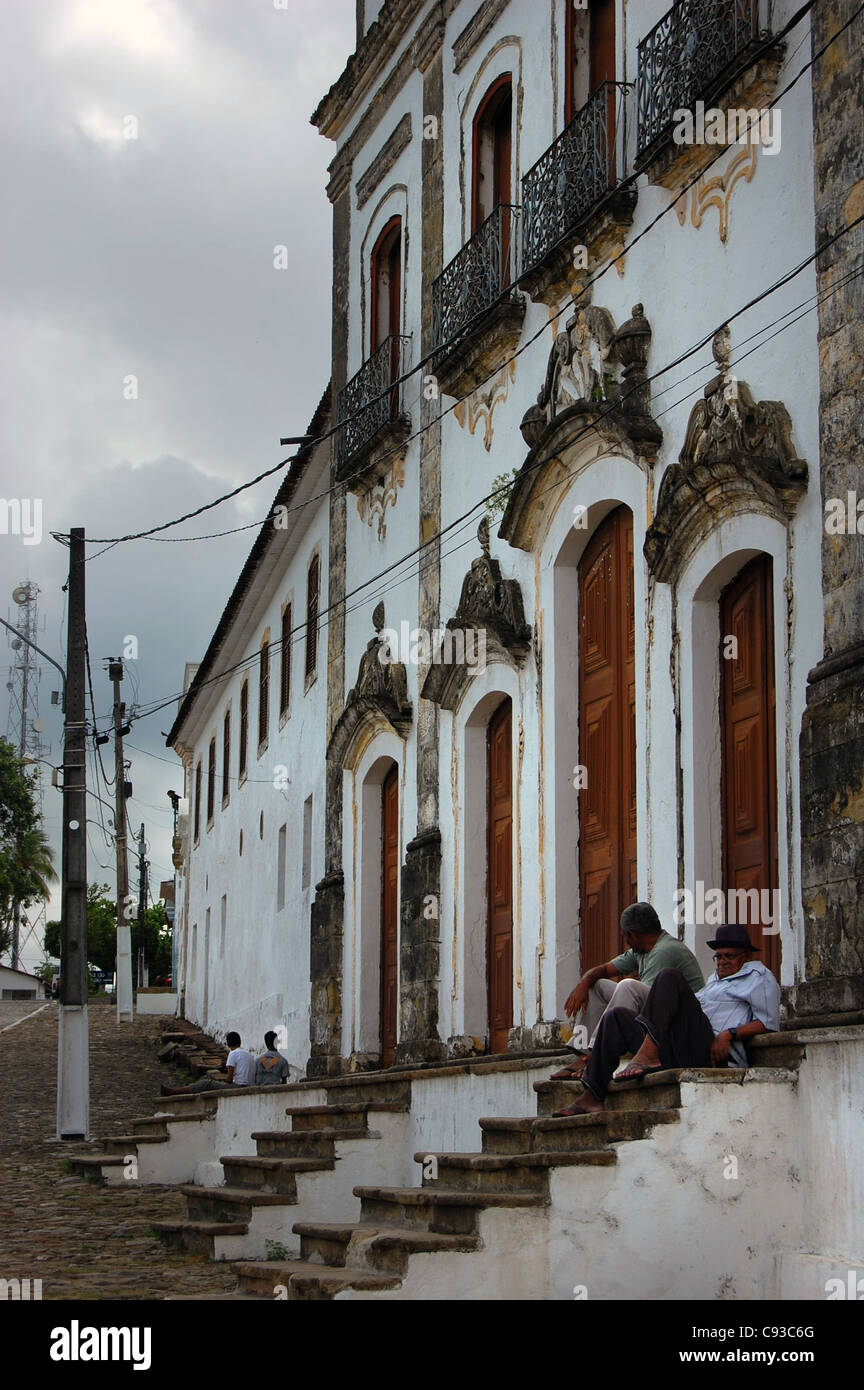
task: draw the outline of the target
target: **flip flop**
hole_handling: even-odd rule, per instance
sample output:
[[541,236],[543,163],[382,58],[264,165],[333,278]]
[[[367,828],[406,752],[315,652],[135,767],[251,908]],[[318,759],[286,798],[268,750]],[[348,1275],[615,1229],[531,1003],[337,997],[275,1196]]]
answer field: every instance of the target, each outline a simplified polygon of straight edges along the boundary
[[571,1117],[586,1114],[600,1113],[593,1109],[583,1106],[578,1100],[568,1107],[557,1110],[553,1112],[553,1118]]
[[669,1069],[661,1065],[645,1067],[637,1064],[634,1067],[632,1063],[625,1071],[612,1077],[612,1081],[619,1081],[640,1080],[645,1076]]
[[581,1080],[584,1074],[587,1064],[578,1067],[574,1066],[563,1069],[553,1074],[550,1079],[557,1081]]

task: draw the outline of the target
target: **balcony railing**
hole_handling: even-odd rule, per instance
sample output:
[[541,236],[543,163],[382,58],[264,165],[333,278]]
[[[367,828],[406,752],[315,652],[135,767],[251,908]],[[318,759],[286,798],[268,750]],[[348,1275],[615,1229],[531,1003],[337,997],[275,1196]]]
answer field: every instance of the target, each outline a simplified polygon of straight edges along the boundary
[[712,94],[724,72],[759,35],[759,0],[679,0],[638,45],[638,155],[664,136],[673,123],[675,110],[692,108],[697,100]]
[[339,394],[338,462],[343,464],[358,454],[389,424],[398,420],[401,413],[401,385],[389,386],[404,373],[410,337],[390,334],[372,354]]
[[615,183],[614,135],[615,85],[606,81],[593,94],[562,133],[522,179],[522,271],[527,271],[540,262],[559,241],[579,226]]
[[518,292],[515,287],[518,207],[502,204],[497,207],[435,281],[432,288],[435,342],[450,349],[465,329],[492,307],[508,286],[513,286],[512,297],[517,298]]

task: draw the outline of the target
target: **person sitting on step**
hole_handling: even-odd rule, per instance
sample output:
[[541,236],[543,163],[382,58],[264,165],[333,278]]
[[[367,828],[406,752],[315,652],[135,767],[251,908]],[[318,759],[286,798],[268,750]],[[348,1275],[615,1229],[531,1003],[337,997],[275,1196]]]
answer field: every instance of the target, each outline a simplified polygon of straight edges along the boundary
[[258,1056],[255,1075],[255,1085],[260,1086],[269,1086],[287,1082],[290,1078],[290,1065],[287,1060],[276,1048],[277,1033],[272,1030],[264,1035],[265,1051]]
[[[580,1054],[553,1076],[552,1080],[580,1080],[592,1051],[600,1020],[608,1009],[625,1007],[635,1015],[645,1002],[651,985],[661,970],[667,967],[677,968],[693,991],[703,988],[704,978],[696,957],[685,944],[665,931],[654,908],[649,903],[637,902],[627,907],[621,915],[620,926],[627,949],[619,956],[586,972],[565,1002],[565,1012],[570,1018],[582,1011],[582,1026],[575,1028],[569,1045]],[[581,1051],[578,1045],[583,1037],[588,1041],[588,1051]],[[636,974],[637,978],[622,978]]]
[[255,1084],[256,1058],[247,1050],[242,1047],[239,1033],[232,1031],[227,1034],[226,1042],[230,1050],[226,1062],[226,1082],[205,1076],[187,1086],[172,1087],[162,1084],[160,1093],[164,1096],[190,1094],[216,1090],[227,1090],[233,1086],[251,1086]]
[[[639,1015],[621,1006],[608,1010],[599,1024],[595,1043],[582,1078],[584,1094],[570,1106],[553,1112],[556,1117],[602,1112],[610,1081],[635,1080],[671,1067],[748,1066],[742,1040],[779,1029],[780,988],[774,976],[763,963],[753,958],[758,954],[744,926],[722,924],[707,945],[715,949],[716,970],[702,990],[695,994],[677,968],[663,968],[654,981]],[[613,1077],[622,1056],[633,1053],[630,1063]]]

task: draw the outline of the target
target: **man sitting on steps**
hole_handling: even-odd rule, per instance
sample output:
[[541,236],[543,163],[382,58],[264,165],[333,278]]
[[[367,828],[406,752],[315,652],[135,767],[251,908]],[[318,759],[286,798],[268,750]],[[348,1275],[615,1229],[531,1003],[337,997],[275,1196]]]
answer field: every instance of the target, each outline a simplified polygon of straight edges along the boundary
[[653,983],[639,1015],[623,1007],[608,1010],[598,1027],[596,1041],[582,1079],[585,1094],[570,1106],[553,1112],[558,1117],[601,1112],[615,1068],[624,1054],[633,1053],[631,1062],[614,1080],[634,1080],[667,1068],[748,1065],[743,1039],[779,1029],[780,989],[774,976],[762,962],[752,959],[757,953],[744,926],[722,925],[708,945],[715,949],[716,972],[696,995],[676,968],[663,969]]
[[[696,957],[685,944],[663,930],[655,909],[649,903],[637,902],[626,908],[620,917],[620,926],[628,950],[610,961],[587,971],[564,1003],[569,1018],[583,1010],[583,1027],[575,1031],[569,1045],[575,1049],[579,1032],[588,1039],[588,1050],[552,1076],[553,1080],[581,1080],[591,1053],[600,1019],[608,1009],[625,1007],[635,1015],[647,999],[649,988],[661,970],[667,967],[677,968],[693,991],[703,988],[704,978]],[[621,978],[637,973],[638,978]]]
[[191,1094],[215,1090],[229,1089],[231,1085],[248,1086],[255,1086],[256,1058],[247,1050],[241,1047],[241,1036],[234,1031],[227,1033],[226,1042],[230,1050],[226,1062],[226,1082],[218,1081],[208,1077],[204,1077],[187,1086],[179,1087],[172,1087],[162,1084],[160,1093],[164,1096]]

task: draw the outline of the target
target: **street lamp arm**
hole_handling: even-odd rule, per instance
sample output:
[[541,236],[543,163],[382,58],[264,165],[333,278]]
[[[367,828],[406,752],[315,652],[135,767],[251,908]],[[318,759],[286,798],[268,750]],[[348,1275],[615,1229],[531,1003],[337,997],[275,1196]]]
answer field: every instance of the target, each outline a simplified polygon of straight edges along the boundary
[[0,623],[15,635],[20,640],[33,648],[46,660],[51,663],[60,674],[63,682],[63,701],[65,710],[66,682],[66,673],[59,663],[34,642],[27,638],[16,628],[7,621],[0,617]]

